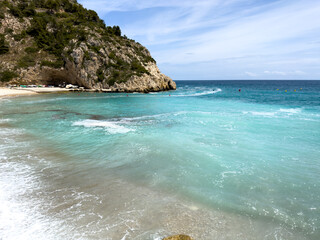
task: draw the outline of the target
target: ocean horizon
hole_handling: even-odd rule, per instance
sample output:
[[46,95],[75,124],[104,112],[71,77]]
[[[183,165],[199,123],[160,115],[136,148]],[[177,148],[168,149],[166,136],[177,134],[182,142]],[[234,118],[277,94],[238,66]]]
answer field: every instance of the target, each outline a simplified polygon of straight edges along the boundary
[[14,98],[0,99],[0,239],[6,240],[29,239],[112,239],[159,240],[173,234],[187,234],[195,239],[208,240],[217,239],[320,240],[320,188],[319,184],[320,168],[320,80],[177,80],[177,91],[148,93],[75,93],[41,94]]

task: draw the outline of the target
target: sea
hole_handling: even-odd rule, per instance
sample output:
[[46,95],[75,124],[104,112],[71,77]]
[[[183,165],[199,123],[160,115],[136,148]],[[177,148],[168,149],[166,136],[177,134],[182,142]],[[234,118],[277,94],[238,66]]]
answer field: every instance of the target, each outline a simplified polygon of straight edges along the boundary
[[98,239],[111,240],[160,240],[173,234],[188,234],[196,240],[261,240],[320,240],[320,81],[177,81],[177,91],[172,91],[146,94],[134,93],[80,93],[42,94],[0,100],[0,240],[7,240],[90,240]]

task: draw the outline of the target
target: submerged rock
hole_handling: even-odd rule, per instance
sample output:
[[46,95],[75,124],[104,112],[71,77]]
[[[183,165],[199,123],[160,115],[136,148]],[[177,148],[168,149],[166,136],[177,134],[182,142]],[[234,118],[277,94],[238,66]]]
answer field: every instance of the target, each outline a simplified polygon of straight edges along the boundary
[[162,239],[165,240],[191,240],[193,239],[189,236],[185,235],[174,235],[176,236],[172,236]]

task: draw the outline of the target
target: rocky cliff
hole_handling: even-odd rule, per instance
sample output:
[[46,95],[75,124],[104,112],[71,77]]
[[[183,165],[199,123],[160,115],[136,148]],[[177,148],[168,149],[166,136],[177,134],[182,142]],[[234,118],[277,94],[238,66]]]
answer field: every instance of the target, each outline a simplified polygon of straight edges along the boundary
[[160,72],[154,60],[147,49],[140,44],[122,35],[119,26],[107,27],[94,11],[86,9],[75,0],[1,0],[0,5],[0,84],[50,84],[57,85],[63,83],[70,83],[91,89],[111,89],[111,91],[140,92],[161,91],[175,89],[176,85],[171,79]]

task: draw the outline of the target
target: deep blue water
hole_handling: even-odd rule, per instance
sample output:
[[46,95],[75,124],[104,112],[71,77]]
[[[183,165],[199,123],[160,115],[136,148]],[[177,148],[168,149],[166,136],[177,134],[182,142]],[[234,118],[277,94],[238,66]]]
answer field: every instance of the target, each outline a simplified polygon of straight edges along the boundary
[[[28,140],[28,145],[18,145],[25,152],[36,147],[44,156],[50,154],[51,158],[47,162],[59,165],[59,170],[71,164],[86,178],[111,176],[159,192],[165,196],[173,196],[191,201],[196,205],[242,217],[265,227],[265,232],[253,225],[251,230],[235,230],[235,236],[226,239],[254,239],[251,231],[263,232],[256,239],[320,239],[320,183],[320,81],[177,81],[178,91],[147,94],[112,94],[94,93],[41,95],[0,101],[3,134],[1,163],[12,164],[21,161],[18,156],[12,157],[16,136],[9,131],[21,131]],[[2,183],[12,186],[2,177]],[[3,231],[9,228],[4,224]],[[23,178],[24,172],[19,173]]]

